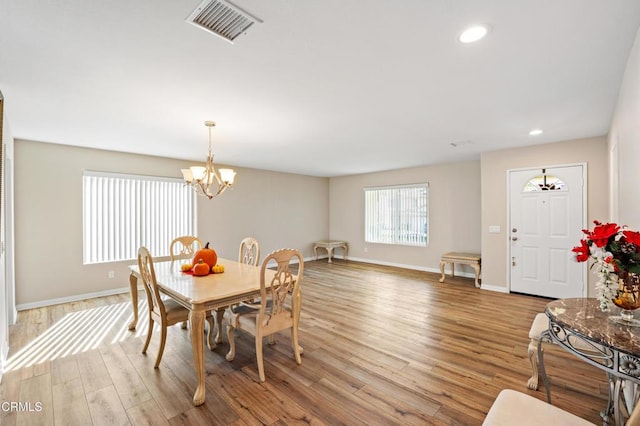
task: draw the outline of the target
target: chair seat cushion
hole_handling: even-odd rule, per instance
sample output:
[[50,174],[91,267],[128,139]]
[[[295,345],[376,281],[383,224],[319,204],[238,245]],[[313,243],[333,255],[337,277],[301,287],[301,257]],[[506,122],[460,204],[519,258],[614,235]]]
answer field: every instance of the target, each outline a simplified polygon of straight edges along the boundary
[[167,324],[173,324],[188,320],[189,314],[189,310],[182,306],[172,299],[163,300],[167,317]]
[[[236,305],[231,306],[230,308],[233,314],[238,315],[244,315],[253,314],[257,315],[260,308],[260,301],[257,301],[253,303],[243,303]],[[270,308],[272,305],[272,301],[267,299],[267,308]]]
[[504,389],[499,394],[490,409],[483,423],[484,426],[511,426],[516,424],[520,426],[533,425],[575,426],[588,425],[593,425],[593,424],[577,416],[529,395],[509,389]]

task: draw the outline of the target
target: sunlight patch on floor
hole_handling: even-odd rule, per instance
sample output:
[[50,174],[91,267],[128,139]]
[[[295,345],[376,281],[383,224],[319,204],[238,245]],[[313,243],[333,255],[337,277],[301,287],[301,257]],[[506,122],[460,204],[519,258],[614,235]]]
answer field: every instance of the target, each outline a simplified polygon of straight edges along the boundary
[[[15,370],[91,350],[97,348],[112,336],[111,344],[123,341],[128,338],[146,335],[147,327],[137,326],[135,331],[128,330],[128,325],[133,319],[131,304],[127,302],[69,313],[39,336],[9,358],[5,367],[5,372]],[[139,301],[139,324],[148,317],[147,301]]]

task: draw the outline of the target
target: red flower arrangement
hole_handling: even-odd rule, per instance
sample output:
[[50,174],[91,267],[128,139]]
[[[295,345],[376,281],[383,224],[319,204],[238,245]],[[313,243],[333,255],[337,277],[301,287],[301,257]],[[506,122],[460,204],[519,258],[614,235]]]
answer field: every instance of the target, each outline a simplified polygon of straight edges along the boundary
[[602,223],[598,221],[594,221],[595,226],[593,231],[583,230],[585,237],[580,244],[572,249],[575,254],[575,261],[584,262],[591,258],[594,262],[591,267],[599,275],[599,281],[596,287],[601,308],[604,312],[608,310],[613,297],[617,295],[619,278],[625,280],[629,275],[640,274],[640,233],[628,230],[626,226],[621,227],[614,223]]

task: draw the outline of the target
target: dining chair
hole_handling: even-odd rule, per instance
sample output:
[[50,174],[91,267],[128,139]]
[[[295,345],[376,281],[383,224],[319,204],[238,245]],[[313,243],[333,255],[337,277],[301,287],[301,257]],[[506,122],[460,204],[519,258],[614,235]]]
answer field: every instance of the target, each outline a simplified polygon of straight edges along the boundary
[[[298,250],[290,249],[280,249],[269,254],[262,263],[260,275],[260,301],[253,304],[242,303],[234,306],[230,306],[227,310],[229,321],[227,332],[230,348],[226,358],[230,362],[235,358],[235,347],[234,334],[235,330],[245,330],[255,337],[256,358],[261,383],[265,381],[263,354],[263,337],[268,337],[279,331],[290,329],[292,347],[297,364],[302,364],[301,356],[302,350],[298,343],[298,328],[301,305],[301,293],[300,286],[303,278],[304,262],[302,255]],[[267,283],[265,272],[273,266],[277,266],[274,277]],[[294,260],[298,261],[297,273],[292,272],[291,265]],[[270,343],[275,343],[275,339],[270,339]]]
[[[252,237],[246,237],[240,242],[238,262],[255,266],[259,265],[260,250],[258,241]],[[216,314],[217,334],[216,332],[215,343],[222,343],[222,323],[225,311],[228,307],[222,307],[217,309]]]
[[[157,356],[154,368],[158,368],[162,357],[166,341],[167,327],[174,325],[178,323],[187,321],[189,316],[189,310],[182,306],[172,299],[163,299],[160,294],[156,279],[152,256],[146,247],[140,247],[138,251],[138,265],[147,298],[149,315],[148,331],[146,341],[143,348],[142,353],[146,354],[151,338],[155,323],[159,323],[161,330],[161,338]],[[209,336],[208,343],[210,348],[215,346],[212,341],[213,325],[213,318],[209,312],[206,318],[209,325]]]
[[[170,244],[170,260],[172,261],[186,259],[192,259],[197,251],[203,247],[202,239],[194,236],[187,235],[175,238]],[[183,329],[187,329],[187,321],[183,321],[181,325]]]
[[171,242],[170,247],[170,260],[189,259],[194,258],[195,252],[203,247],[203,244],[199,237],[192,236],[181,236],[176,238]]
[[239,255],[238,262],[255,266],[259,265],[260,250],[258,241],[252,237],[245,237],[241,242],[239,250]]

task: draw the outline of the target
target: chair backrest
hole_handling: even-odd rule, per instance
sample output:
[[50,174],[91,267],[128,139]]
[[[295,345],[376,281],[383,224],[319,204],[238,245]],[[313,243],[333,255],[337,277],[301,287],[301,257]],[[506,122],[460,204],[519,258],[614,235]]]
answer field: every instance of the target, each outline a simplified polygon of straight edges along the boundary
[[255,266],[258,266],[260,254],[260,250],[258,241],[254,238],[248,237],[242,240],[240,245],[238,262]]
[[194,258],[195,252],[203,247],[202,241],[198,237],[192,236],[182,236],[176,238],[171,242],[170,247],[170,260],[185,259]]
[[[261,267],[261,305],[258,318],[258,324],[265,324],[269,321],[273,320],[280,316],[290,317],[290,311],[285,304],[287,296],[291,293],[291,310],[299,312],[301,300],[300,286],[303,278],[304,266],[303,256],[298,250],[285,248],[270,253],[264,260]],[[265,272],[275,261],[277,268],[275,272],[275,276],[268,283]],[[297,259],[298,263],[298,268],[297,273],[292,272],[291,267],[292,261]],[[267,303],[268,299],[272,303]]]
[[146,247],[140,247],[138,251],[138,264],[140,273],[147,297],[148,306],[150,311],[159,314],[163,317],[165,316],[165,307],[160,295],[157,284],[156,279],[152,256]]

